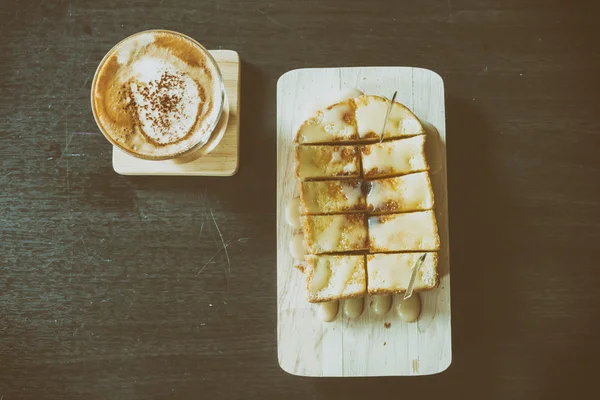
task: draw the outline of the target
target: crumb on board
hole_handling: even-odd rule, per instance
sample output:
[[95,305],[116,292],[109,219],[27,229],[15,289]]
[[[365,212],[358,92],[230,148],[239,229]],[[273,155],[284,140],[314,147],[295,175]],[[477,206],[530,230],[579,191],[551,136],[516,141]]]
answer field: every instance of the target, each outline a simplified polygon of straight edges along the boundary
[[385,328],[388,329],[391,327],[391,323],[387,322],[385,322],[384,325]]
[[417,373],[419,370],[419,363],[418,359],[413,359],[412,362],[412,368],[414,373]]

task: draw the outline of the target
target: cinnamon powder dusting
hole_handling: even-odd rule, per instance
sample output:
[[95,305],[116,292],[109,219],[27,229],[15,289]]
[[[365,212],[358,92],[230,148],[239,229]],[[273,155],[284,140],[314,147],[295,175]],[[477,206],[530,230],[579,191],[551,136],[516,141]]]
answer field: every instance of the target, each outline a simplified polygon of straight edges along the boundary
[[[157,145],[164,145],[176,142],[182,139],[174,136],[171,132],[171,128],[174,120],[180,120],[180,111],[182,97],[181,90],[184,86],[184,82],[180,74],[175,74],[164,71],[160,77],[160,79],[151,81],[140,89],[139,93],[144,99],[146,104],[141,106],[146,112],[146,117],[156,131],[160,131],[166,140],[161,143],[154,141]],[[133,97],[133,93],[129,91],[130,100],[129,105],[135,104]],[[136,112],[134,108],[130,108],[130,112]]]

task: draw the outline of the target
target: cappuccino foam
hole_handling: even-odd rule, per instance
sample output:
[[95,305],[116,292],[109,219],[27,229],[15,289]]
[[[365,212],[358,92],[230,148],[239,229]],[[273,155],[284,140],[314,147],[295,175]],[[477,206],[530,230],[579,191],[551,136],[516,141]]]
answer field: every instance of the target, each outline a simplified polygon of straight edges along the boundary
[[93,101],[96,117],[104,132],[125,149],[145,157],[166,157],[184,152],[196,146],[207,142],[220,114],[223,98],[221,82],[216,67],[201,48],[189,39],[176,33],[161,31],[152,31],[135,35],[122,42],[108,55],[99,69],[93,90]]

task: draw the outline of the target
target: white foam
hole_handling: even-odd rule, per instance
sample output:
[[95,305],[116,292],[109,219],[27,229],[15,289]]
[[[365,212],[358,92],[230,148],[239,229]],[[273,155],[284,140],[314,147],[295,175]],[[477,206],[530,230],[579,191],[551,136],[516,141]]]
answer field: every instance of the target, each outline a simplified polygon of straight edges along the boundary
[[[185,74],[181,74],[175,69],[169,66],[161,60],[145,57],[134,63],[131,70],[134,75],[134,80],[130,86],[141,127],[146,136],[160,144],[174,143],[184,138],[193,127],[197,119],[200,102],[198,87],[192,78]],[[164,74],[168,74],[177,78],[177,84],[160,87],[159,84]],[[166,96],[174,100],[173,105],[167,109],[159,109],[161,99]]]
[[131,73],[137,80],[141,82],[148,83],[154,80],[159,80],[164,71],[168,71],[172,73],[176,71],[168,66],[164,61],[151,57],[143,57],[136,61],[131,65]]
[[138,51],[139,49],[152,43],[155,41],[155,35],[152,33],[144,33],[136,36],[134,40],[128,40],[122,44],[117,53],[117,59],[118,63],[123,65],[128,64]]

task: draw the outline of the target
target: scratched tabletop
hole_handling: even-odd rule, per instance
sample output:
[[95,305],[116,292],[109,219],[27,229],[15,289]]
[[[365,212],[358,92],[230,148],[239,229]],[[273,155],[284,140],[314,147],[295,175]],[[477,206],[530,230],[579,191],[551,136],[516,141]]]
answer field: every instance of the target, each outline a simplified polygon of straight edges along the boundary
[[[541,0],[307,1],[133,1],[1,0],[0,5],[0,399],[234,399],[261,398],[310,399],[343,398],[562,399],[594,390],[599,353],[599,320],[600,162],[598,14],[597,2]],[[275,231],[276,81],[281,74],[295,68],[381,65],[424,67],[438,72],[445,82],[448,150],[448,183],[452,276],[453,364],[444,374],[420,378],[309,379],[291,376],[278,367],[276,345],[276,235]],[[115,43],[134,32],[152,28],[167,28],[186,33],[212,49],[235,49],[242,60],[240,173],[231,178],[123,177],[111,170],[111,147],[95,126],[89,103],[91,79],[100,60]]]

